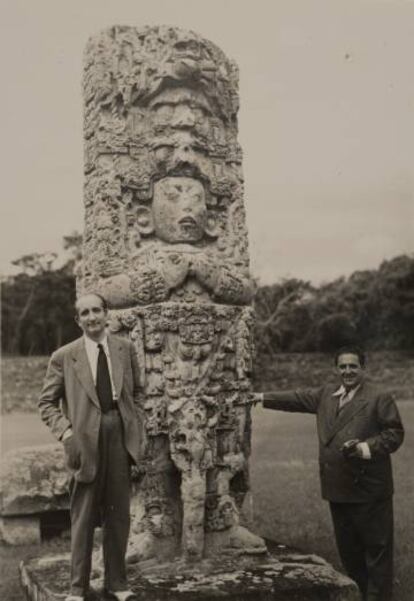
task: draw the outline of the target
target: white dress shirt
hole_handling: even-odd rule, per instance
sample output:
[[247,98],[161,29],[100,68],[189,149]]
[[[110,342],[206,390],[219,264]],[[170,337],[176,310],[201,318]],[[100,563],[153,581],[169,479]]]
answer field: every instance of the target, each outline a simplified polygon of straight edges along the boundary
[[[360,389],[360,384],[354,388],[348,391],[345,388],[343,384],[333,393],[333,396],[339,396],[339,411],[348,403],[353,399],[356,393]],[[371,454],[370,449],[368,443],[361,441],[357,445],[361,450],[362,454],[362,458],[367,460],[371,459]]]
[[[97,370],[97,366],[99,351],[98,344],[102,344],[102,346],[107,358],[112,390],[113,400],[116,401],[117,397],[113,381],[111,360],[109,351],[107,335],[98,343],[94,341],[90,338],[84,335],[84,339],[85,347],[94,383],[96,387]],[[72,436],[73,432],[70,426],[63,434],[61,440],[63,441]]]
[[109,350],[108,343],[108,339],[106,334],[103,339],[98,342],[96,342],[90,338],[85,335],[84,336],[85,347],[91,371],[93,380],[96,387],[97,371],[97,366],[99,351],[98,344],[101,344],[107,358],[108,366],[110,377],[112,389],[112,393],[114,401],[118,399],[117,398],[113,380],[111,360]]
[[339,409],[342,409],[342,407],[352,400],[354,396],[359,389],[360,388],[360,384],[354,388],[347,391],[343,384],[333,393],[333,396],[339,396]]

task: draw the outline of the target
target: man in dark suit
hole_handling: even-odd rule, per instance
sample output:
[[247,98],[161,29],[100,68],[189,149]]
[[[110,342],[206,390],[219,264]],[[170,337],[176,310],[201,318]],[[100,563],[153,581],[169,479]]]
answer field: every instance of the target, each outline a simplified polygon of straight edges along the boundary
[[390,601],[392,593],[393,549],[393,508],[392,504],[393,484],[390,454],[398,449],[403,440],[404,432],[399,413],[392,396],[365,380],[365,356],[357,346],[340,349],[335,357],[336,370],[340,379],[340,387],[328,385],[319,388],[306,390],[267,392],[256,395],[265,408],[316,414],[319,445],[320,479],[323,498],[329,501],[338,550],[346,572],[358,585],[366,601]]
[[133,594],[127,587],[125,558],[129,529],[130,464],[139,462],[142,442],[140,412],[138,397],[140,386],[139,367],[132,343],[128,340],[106,334],[107,310],[105,299],[98,294],[87,294],[78,298],[76,305],[76,320],[85,335],[54,352],[50,360],[39,402],[39,408],[42,419],[64,446],[68,467],[72,472],[70,507],[71,517],[71,591],[66,601],[84,601],[89,586],[94,528],[101,521],[103,529],[104,582],[105,592],[119,601],[131,601]]

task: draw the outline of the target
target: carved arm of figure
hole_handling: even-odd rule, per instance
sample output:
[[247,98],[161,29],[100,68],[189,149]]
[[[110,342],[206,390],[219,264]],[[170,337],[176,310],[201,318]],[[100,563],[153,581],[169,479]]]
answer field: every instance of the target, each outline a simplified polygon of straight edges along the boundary
[[166,283],[161,274],[154,269],[144,267],[136,271],[129,272],[105,278],[101,278],[95,286],[96,291],[103,295],[111,309],[121,309],[133,306],[136,304],[144,305],[153,302],[160,302],[167,299],[169,295],[169,291]]
[[226,303],[242,305],[247,304],[251,301],[253,294],[253,287],[251,281],[241,272],[240,267],[233,264],[225,264],[213,256],[209,257],[203,252],[197,253],[177,252],[155,254],[149,253],[138,257],[133,263],[133,269],[129,269],[126,273],[101,279],[98,286],[98,291],[102,293],[112,308],[123,308],[132,306],[136,303],[143,305],[155,302],[161,302],[168,299],[171,291],[181,287],[188,276],[193,277],[205,288],[211,293],[215,300]]
[[192,258],[189,269],[189,273],[198,279],[199,282],[212,292],[216,300],[231,304],[246,304],[251,301],[253,294],[253,288],[252,284],[248,278],[242,274],[239,267],[235,265],[228,265],[218,262],[213,258],[208,258],[205,253],[201,253]]

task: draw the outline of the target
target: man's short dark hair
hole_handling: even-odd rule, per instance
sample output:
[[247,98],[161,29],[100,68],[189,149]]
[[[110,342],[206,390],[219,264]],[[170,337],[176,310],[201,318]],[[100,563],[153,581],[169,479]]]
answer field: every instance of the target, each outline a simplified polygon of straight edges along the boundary
[[87,296],[92,295],[100,299],[102,306],[102,307],[106,312],[108,309],[108,305],[106,299],[99,293],[92,291],[83,293],[76,299],[75,304],[75,315],[78,316],[78,302],[80,298]]
[[353,354],[358,356],[361,367],[365,367],[366,359],[365,353],[362,348],[356,345],[347,345],[338,349],[335,354],[334,358],[334,362],[337,367],[338,361],[340,355],[347,354]]

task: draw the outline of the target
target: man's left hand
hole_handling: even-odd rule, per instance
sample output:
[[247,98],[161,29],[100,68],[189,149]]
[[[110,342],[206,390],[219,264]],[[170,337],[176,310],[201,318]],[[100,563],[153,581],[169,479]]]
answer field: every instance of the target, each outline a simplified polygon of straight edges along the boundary
[[342,447],[341,450],[345,458],[350,459],[359,458],[363,459],[363,452],[360,441],[357,439],[353,439],[345,442]]
[[260,403],[261,405],[263,402],[263,393],[256,393],[252,392],[248,394],[248,402],[254,407],[258,404]]

